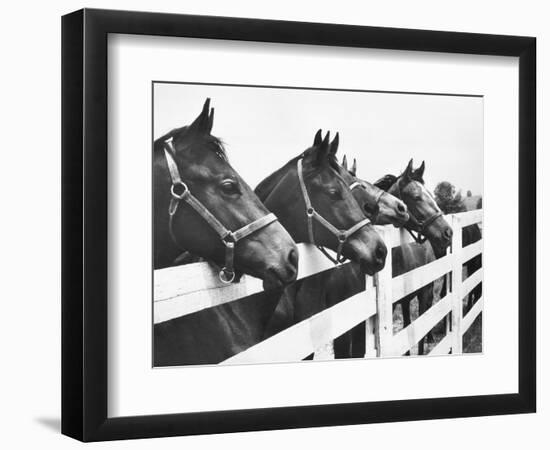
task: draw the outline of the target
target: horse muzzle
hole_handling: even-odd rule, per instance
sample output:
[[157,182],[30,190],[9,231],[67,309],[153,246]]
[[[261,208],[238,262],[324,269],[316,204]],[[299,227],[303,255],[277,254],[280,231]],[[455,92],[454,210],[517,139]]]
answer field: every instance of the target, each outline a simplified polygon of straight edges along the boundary
[[279,263],[268,266],[264,273],[263,277],[265,290],[275,288],[284,287],[296,281],[298,273],[298,251],[296,247],[290,249],[285,258]]
[[[378,234],[374,230],[365,236],[357,236],[357,239],[351,239],[344,248],[344,256],[359,264],[361,272],[368,275],[372,275],[384,268],[387,254],[387,248],[384,242]],[[360,239],[359,237],[363,237],[365,239]]]

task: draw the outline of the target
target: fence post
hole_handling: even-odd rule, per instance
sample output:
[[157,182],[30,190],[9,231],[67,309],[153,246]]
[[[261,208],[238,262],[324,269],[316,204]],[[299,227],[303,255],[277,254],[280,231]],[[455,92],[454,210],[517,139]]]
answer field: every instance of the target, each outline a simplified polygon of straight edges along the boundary
[[388,247],[388,250],[384,269],[375,275],[376,286],[377,314],[376,326],[377,332],[376,346],[377,348],[377,356],[388,356],[392,354],[393,322],[392,274],[392,267],[391,230],[384,226],[382,234],[383,239]]
[[[446,295],[452,295],[452,274],[448,272],[445,276],[445,281],[447,289],[446,290]],[[447,336],[451,334],[451,325],[452,313],[445,315],[445,336]],[[447,255],[451,254],[451,249],[448,249]]]
[[462,230],[460,216],[454,214],[452,218],[453,237],[452,242],[453,268],[452,273],[452,319],[451,326],[452,342],[451,346],[453,354],[462,354],[462,335],[461,331],[462,311]]
[[[367,318],[364,324],[365,326],[365,358],[371,358],[377,356],[376,319],[376,315],[371,317]],[[372,290],[376,288],[373,277],[366,276],[366,288],[365,292],[367,293]]]

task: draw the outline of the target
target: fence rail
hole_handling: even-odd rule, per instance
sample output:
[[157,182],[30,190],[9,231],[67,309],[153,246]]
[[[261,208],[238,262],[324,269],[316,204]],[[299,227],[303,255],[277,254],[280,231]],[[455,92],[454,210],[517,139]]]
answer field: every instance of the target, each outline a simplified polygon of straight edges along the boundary
[[[484,213],[480,210],[445,216],[453,230],[453,240],[451,250],[446,256],[399,276],[392,278],[391,250],[388,254],[385,268],[374,277],[367,277],[366,290],[340,302],[226,360],[221,364],[237,364],[257,362],[282,362],[300,360],[328,344],[336,338],[359,324],[364,323],[366,328],[366,348],[365,357],[402,355],[411,349],[443,319],[448,318],[447,333],[428,354],[433,355],[462,352],[462,337],[483,310],[483,298],[479,298],[467,314],[463,316],[463,299],[482,281],[483,267],[463,281],[463,264],[483,252],[483,239],[462,248],[462,227],[482,222]],[[219,305],[262,291],[262,284],[260,280],[245,275],[239,284],[225,285],[218,280],[217,272],[204,262],[158,270],[154,273],[154,323],[157,324]],[[395,301],[442,277],[447,277],[450,290],[423,314],[405,328],[393,334],[393,308]],[[320,272],[333,269],[332,263],[313,246],[299,243],[300,259],[298,279],[305,278]],[[376,227],[389,248],[412,242],[412,238],[405,232],[390,226]]]
[[257,362],[284,362],[300,360],[313,353],[326,344],[362,322],[376,314],[374,289],[367,293],[367,300],[364,292],[355,295],[301,322],[226,360],[221,364],[237,364]]
[[[243,276],[240,282],[228,285],[223,283],[219,280],[218,273],[212,266],[204,262],[200,262],[158,270],[154,272],[154,323],[156,324],[236,300],[263,291],[261,280],[250,276]],[[302,279],[323,271],[331,269],[335,266],[314,246],[307,244],[298,244],[300,256],[297,279]]]

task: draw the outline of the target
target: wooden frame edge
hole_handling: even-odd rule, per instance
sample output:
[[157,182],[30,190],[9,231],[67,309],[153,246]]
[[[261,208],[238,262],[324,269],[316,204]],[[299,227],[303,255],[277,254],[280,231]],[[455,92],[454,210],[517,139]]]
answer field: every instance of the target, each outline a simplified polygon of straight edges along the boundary
[[[536,38],[504,36],[248,19],[85,9],[62,18],[62,403],[62,433],[83,441],[90,441],[293,428],[536,412],[536,257],[536,134]],[[520,232],[522,239],[519,250],[520,266],[519,280],[522,302],[519,309],[519,393],[481,396],[324,405],[114,418],[107,418],[107,76],[107,35],[112,32],[306,44],[514,56],[519,56],[519,146]]]

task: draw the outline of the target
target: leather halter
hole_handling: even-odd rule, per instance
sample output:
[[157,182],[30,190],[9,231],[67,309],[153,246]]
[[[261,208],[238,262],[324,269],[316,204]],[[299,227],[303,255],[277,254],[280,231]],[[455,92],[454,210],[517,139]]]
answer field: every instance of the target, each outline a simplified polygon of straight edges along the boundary
[[[425,233],[425,230],[438,218],[443,216],[443,212],[437,207],[438,211],[424,221],[420,220],[415,217],[409,208],[409,217],[413,227],[405,225],[404,228],[408,231],[411,236],[417,243],[422,244],[428,240],[428,238]],[[393,184],[397,184],[398,196],[396,196],[402,200],[401,189],[399,185],[398,180]],[[413,231],[417,233],[416,236]]]
[[210,227],[219,237],[225,247],[225,264],[219,272],[219,279],[224,283],[228,284],[233,282],[235,278],[234,261],[234,248],[236,243],[244,238],[278,220],[272,212],[250,223],[235,231],[228,230],[196,197],[191,194],[187,185],[182,180],[177,165],[173,156],[175,153],[175,149],[173,145],[172,137],[165,141],[164,151],[171,178],[172,183],[170,191],[171,197],[168,211],[169,215],[169,232],[172,239],[176,245],[182,249],[177,240],[173,230],[173,220],[181,200],[193,208],[207,223]]
[[306,214],[308,231],[309,243],[316,245],[313,230],[313,220],[315,220],[324,227],[337,238],[338,245],[335,259],[325,251],[322,247],[318,246],[319,249],[335,264],[339,264],[343,262],[341,255],[343,246],[346,242],[356,231],[370,223],[369,219],[365,218],[346,230],[340,230],[333,225],[315,210],[311,203],[303,177],[302,158],[297,159],[297,170],[299,182],[306,207]]
[[[379,188],[378,188],[380,192],[377,195],[374,202],[376,209],[376,213],[372,214],[370,218],[373,223],[376,223],[380,212],[379,203],[381,199],[384,194],[389,195],[388,193],[383,190]],[[349,186],[349,188],[352,192],[355,188],[361,187],[365,189],[366,189],[366,185],[363,181],[357,180]]]

